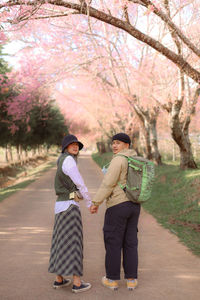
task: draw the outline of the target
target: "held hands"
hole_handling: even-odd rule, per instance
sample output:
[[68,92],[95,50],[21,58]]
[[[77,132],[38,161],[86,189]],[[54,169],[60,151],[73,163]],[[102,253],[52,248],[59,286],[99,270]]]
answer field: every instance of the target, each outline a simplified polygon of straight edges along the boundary
[[98,209],[100,207],[93,204],[90,206],[90,213],[93,214],[98,212]]

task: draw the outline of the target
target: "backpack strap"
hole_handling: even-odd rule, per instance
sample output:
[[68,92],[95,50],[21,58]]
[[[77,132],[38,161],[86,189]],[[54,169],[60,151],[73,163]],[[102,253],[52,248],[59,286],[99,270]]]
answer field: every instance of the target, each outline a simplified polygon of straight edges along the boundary
[[142,169],[133,165],[132,163],[131,165],[131,161],[136,161],[132,158],[131,158],[128,156],[121,154],[117,154],[118,156],[122,156],[126,158],[127,158],[128,162],[129,167],[130,166],[137,171],[142,171]]
[[[132,164],[131,165],[131,161],[136,161],[132,158],[131,158],[128,156],[121,154],[117,154],[118,156],[122,156],[126,158],[128,161],[128,169],[129,167],[129,166],[135,170],[136,171],[142,171],[142,169]],[[140,189],[137,187],[133,187],[131,188],[126,185],[124,187],[119,181],[118,184],[123,191],[126,192],[126,189],[133,190],[131,191],[138,190]]]

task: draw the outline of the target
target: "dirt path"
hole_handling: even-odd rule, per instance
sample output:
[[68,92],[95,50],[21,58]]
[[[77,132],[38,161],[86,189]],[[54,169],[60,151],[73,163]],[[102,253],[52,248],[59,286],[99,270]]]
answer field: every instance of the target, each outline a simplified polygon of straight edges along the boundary
[[[126,291],[125,282],[122,278],[118,292],[112,292],[101,285],[101,278],[104,274],[104,248],[102,236],[102,226],[105,207],[101,205],[98,215],[90,215],[82,203],[81,207],[83,219],[85,243],[84,248],[84,268],[85,274],[84,279],[92,283],[93,287],[90,291],[80,294],[72,294],[69,287],[61,290],[55,290],[51,287],[55,276],[47,272],[53,220],[53,211],[55,198],[53,187],[53,181],[55,169],[52,169],[22,191],[18,192],[0,203],[0,268],[1,272],[0,289],[0,299],[27,300],[47,300],[51,299],[84,300],[124,299],[145,300],[198,300],[200,293],[200,259],[192,254],[180,243],[176,237],[163,228],[149,215],[143,211],[140,218],[139,231],[139,287],[133,292]],[[79,158],[79,166],[82,174],[85,174],[84,179],[91,193],[94,194],[102,179],[102,173],[88,155],[84,155]]]

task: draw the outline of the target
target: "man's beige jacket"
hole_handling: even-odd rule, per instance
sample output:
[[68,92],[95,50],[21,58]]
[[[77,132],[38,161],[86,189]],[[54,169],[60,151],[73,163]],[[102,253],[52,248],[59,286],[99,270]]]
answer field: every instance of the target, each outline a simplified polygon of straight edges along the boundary
[[135,155],[135,151],[131,149],[125,149],[114,155],[112,160],[101,184],[97,192],[92,201],[94,205],[100,205],[106,198],[106,204],[107,208],[118,204],[124,202],[129,201],[125,193],[119,185],[118,183],[122,184],[124,187],[126,184],[128,166],[128,162],[126,158],[122,156],[118,155],[120,154],[127,155],[125,156]]

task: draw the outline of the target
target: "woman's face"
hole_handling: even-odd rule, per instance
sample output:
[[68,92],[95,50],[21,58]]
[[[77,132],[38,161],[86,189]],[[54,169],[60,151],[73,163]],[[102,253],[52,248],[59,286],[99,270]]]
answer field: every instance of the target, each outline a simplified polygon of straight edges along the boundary
[[70,154],[75,155],[77,155],[79,151],[79,144],[76,142],[72,142],[74,143],[69,144],[67,148],[67,152]]
[[116,154],[124,149],[128,149],[129,148],[129,144],[123,142],[118,140],[114,140],[112,143],[112,150],[114,154]]

